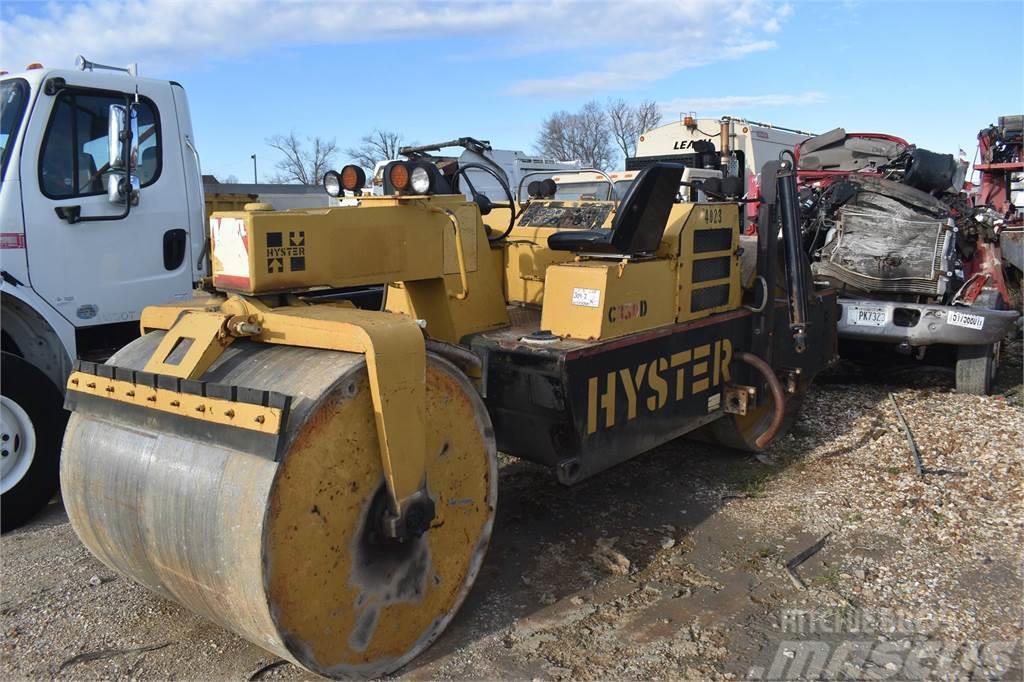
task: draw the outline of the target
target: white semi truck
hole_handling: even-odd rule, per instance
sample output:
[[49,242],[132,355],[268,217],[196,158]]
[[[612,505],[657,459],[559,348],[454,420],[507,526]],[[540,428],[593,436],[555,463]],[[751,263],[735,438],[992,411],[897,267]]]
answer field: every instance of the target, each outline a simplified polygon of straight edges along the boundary
[[101,358],[138,334],[138,319],[146,305],[189,298],[206,271],[203,185],[185,90],[177,82],[136,77],[135,70],[101,67],[79,58],[79,69],[49,69],[35,63],[22,72],[0,75],[0,145],[3,154],[0,181],[0,312],[2,347],[0,462],[0,520],[5,531],[22,523],[44,506],[57,488],[59,454],[64,428],[63,387],[76,357]]

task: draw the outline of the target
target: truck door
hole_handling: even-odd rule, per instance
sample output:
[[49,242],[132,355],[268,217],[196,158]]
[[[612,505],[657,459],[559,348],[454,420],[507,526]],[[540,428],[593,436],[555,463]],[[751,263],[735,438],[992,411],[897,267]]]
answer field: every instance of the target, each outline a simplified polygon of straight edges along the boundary
[[[169,83],[123,79],[125,91],[68,85],[52,96],[40,92],[26,138],[38,141],[24,146],[21,171],[30,285],[76,327],[136,321],[145,306],[190,296],[193,274],[190,265],[189,222],[177,123]],[[69,223],[56,210],[76,207],[82,217],[120,215],[124,205],[109,203],[106,188],[110,104],[123,104],[138,84],[140,97],[138,112],[140,199],[125,218],[102,221]]]

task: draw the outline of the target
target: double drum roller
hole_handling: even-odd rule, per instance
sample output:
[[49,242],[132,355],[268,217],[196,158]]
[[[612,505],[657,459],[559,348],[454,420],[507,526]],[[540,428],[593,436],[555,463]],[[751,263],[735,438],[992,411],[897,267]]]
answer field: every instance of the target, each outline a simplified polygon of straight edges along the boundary
[[[496,450],[544,464],[567,486],[688,433],[736,447],[761,450],[790,425],[813,376],[831,361],[835,348],[836,292],[811,288],[804,269],[787,261],[789,316],[781,302],[757,305],[741,285],[738,205],[678,202],[682,166],[657,162],[640,172],[620,202],[534,200],[518,214],[505,180],[481,164],[465,165],[452,177],[420,158],[412,162],[391,162],[383,171],[390,196],[360,196],[362,173],[346,169],[329,177],[328,189],[353,193],[341,207],[303,211],[274,211],[261,204],[211,217],[212,297],[145,309],[140,324],[143,335],[101,365],[81,361],[68,379],[66,406],[71,410],[61,462],[61,486],[70,521],[84,544],[109,567],[312,672],[331,677],[374,677],[394,672],[430,645],[451,620],[477,575],[493,528],[497,491]],[[471,186],[467,171],[491,172],[510,202],[494,203]],[[775,291],[775,255],[757,259],[763,291]],[[785,169],[766,167],[762,177],[779,176],[778,192],[795,204],[795,185],[782,183]],[[763,204],[758,224],[774,225],[794,215]],[[777,254],[775,229],[760,234],[759,254]],[[355,308],[369,290],[384,293],[382,305]],[[462,177],[475,200],[452,191]],[[800,226],[787,223],[787,240]]]
[[[71,415],[62,460],[62,494],[72,525],[85,545],[108,566],[265,648],[316,673],[336,677],[373,677],[396,669],[428,646],[444,629],[473,582],[485,552],[494,519],[497,474],[493,433],[485,407],[466,377],[445,359],[427,356],[427,481],[437,511],[428,533],[405,543],[378,542],[376,522],[385,496],[366,367],[360,354],[239,342],[229,347],[202,379],[293,395],[283,455],[279,462],[207,440],[163,431],[156,417],[145,430],[84,412]],[[117,352],[111,364],[140,371],[163,335],[155,331]]]

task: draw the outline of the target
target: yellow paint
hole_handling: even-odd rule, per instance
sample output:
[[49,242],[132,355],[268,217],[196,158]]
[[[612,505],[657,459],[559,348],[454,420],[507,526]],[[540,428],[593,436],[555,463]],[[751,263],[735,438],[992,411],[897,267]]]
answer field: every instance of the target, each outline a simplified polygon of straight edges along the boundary
[[559,232],[557,228],[544,227],[540,228],[516,226],[504,248],[506,262],[503,274],[507,298],[510,303],[518,303],[539,305],[543,302],[545,274],[550,265],[571,261],[574,257],[571,253],[563,251],[554,251],[548,248],[547,240],[550,235]]
[[[688,215],[682,224],[674,223],[672,231],[677,250],[679,296],[676,319],[680,322],[701,319],[715,313],[735,310],[740,306],[742,295],[740,280],[739,227],[739,208],[733,204],[683,204]],[[729,229],[732,234],[730,245],[726,249],[708,252],[697,252],[693,246],[698,233],[719,229]],[[729,271],[726,277],[698,282],[694,278],[695,263],[723,257],[729,259]],[[696,304],[695,291],[727,284],[729,292],[724,303],[719,305],[701,308]],[[661,249],[665,248],[665,238]]]
[[545,300],[542,312],[541,328],[550,330],[556,335],[578,339],[610,339],[672,323],[675,316],[675,300],[674,291],[676,270],[672,261],[667,259],[621,262],[613,260],[590,259],[550,266],[547,270]]
[[[357,565],[359,538],[370,502],[381,486],[382,476],[371,402],[364,397],[369,386],[365,375],[357,381],[355,399],[329,401],[310,419],[283,461],[271,496],[266,545],[266,581],[272,612],[280,631],[306,644],[320,667],[355,666],[408,654],[436,620],[454,611],[488,536],[493,517],[496,468],[485,410],[467,385],[432,363],[427,369],[427,478],[438,514],[423,540],[429,549],[421,595],[388,600],[385,591],[375,593],[361,588]],[[353,634],[361,616],[374,607],[380,611],[363,648],[353,645]],[[410,569],[411,561],[388,564],[395,571]],[[370,568],[384,579],[384,571],[379,564]]]
[[[231,315],[218,312],[187,311],[177,319],[163,338],[144,368],[146,372],[181,378],[196,378],[202,375],[222,353],[225,348],[233,341],[233,337],[226,331],[225,324]],[[187,348],[177,362],[171,362],[171,357],[180,345]]]
[[466,268],[470,272],[477,270],[479,236],[487,237],[477,207],[459,195],[427,197],[362,197],[358,205],[306,210],[233,212],[216,214],[213,219],[242,221],[246,233],[247,282],[240,283],[229,278],[239,274],[224,267],[222,248],[215,239],[212,250],[213,280],[217,288],[248,294],[258,294],[326,287],[343,287],[428,279],[459,272],[456,235],[444,211],[451,211],[458,221]]
[[[379,453],[395,512],[403,510],[411,497],[421,489],[424,481],[424,460],[425,399],[424,395],[425,349],[422,331],[414,321],[405,316],[355,309],[349,306],[328,303],[270,308],[256,300],[231,295],[214,310],[187,310],[177,317],[146,366],[146,371],[180,377],[199,378],[233,340],[232,320],[246,321],[258,327],[260,332],[249,337],[258,342],[360,353],[366,356],[380,449]],[[173,365],[166,363],[167,354],[183,339],[192,341],[181,362]],[[151,314],[144,317],[144,326],[169,321],[169,316]]]
[[189,418],[269,434],[278,434],[281,427],[281,409],[266,407],[221,399],[194,395],[165,389],[139,385],[132,382],[111,379],[76,371],[69,376],[67,390],[79,392]]

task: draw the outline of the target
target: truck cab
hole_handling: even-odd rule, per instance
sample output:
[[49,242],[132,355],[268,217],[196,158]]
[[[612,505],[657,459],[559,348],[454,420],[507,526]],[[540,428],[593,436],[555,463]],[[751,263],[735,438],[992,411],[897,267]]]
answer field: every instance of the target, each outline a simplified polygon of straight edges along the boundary
[[[719,170],[725,178],[734,178],[720,185],[719,194],[733,198],[759,196],[761,185],[759,175],[763,165],[785,153],[792,154],[797,145],[811,137],[814,133],[730,116],[715,118],[699,118],[692,114],[645,132],[639,137],[635,156],[626,159],[626,170],[639,170],[655,162],[666,161],[682,163],[686,168]],[[757,211],[755,203],[748,203],[746,213],[742,216],[744,232],[750,236],[756,233]]]
[[[194,286],[206,272],[203,186],[185,89],[177,82],[136,77],[134,70],[103,67],[79,58],[80,69],[49,69],[35,63],[21,73],[0,74],[2,173],[0,183],[0,293],[3,363],[3,422],[0,487],[4,530],[19,524],[43,505],[57,488],[56,469],[63,428],[62,389],[76,357],[101,358],[138,334],[138,321],[144,306],[191,298]],[[124,140],[111,140],[112,131]]]

